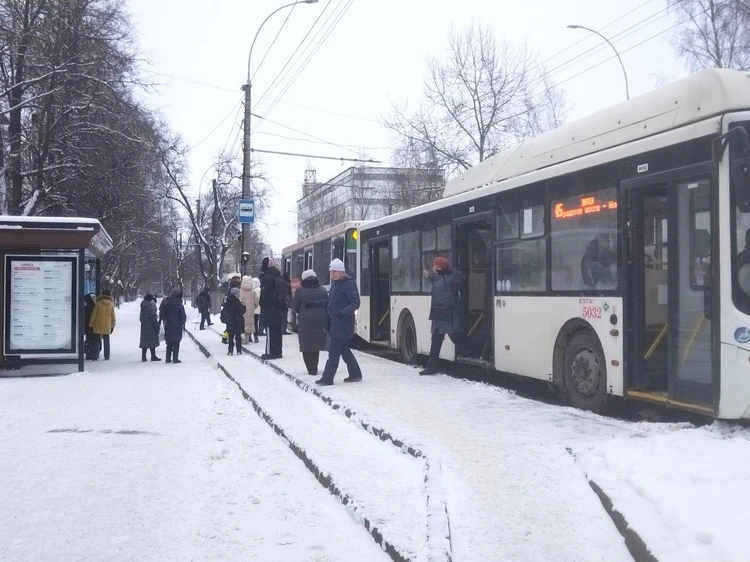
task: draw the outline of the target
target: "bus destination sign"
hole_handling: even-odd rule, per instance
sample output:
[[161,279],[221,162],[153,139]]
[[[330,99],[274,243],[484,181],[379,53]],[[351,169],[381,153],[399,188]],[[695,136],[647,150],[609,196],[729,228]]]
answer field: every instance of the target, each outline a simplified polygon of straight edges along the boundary
[[554,205],[554,216],[557,220],[598,213],[605,211],[614,210],[617,208],[617,202],[612,200],[608,201],[597,201],[594,196],[586,196],[581,198],[579,206],[571,208],[565,208],[564,203],[560,201]]

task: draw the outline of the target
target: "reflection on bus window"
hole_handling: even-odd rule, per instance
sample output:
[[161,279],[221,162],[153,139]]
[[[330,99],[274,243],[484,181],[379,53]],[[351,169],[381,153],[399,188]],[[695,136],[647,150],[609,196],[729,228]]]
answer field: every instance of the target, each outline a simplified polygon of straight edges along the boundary
[[553,290],[613,290],[617,288],[618,276],[617,248],[618,244],[617,221],[617,192],[616,187],[567,198],[553,202],[551,222],[551,284]]
[[417,292],[421,290],[422,274],[420,255],[420,232],[417,231],[393,237],[392,244],[392,292]]

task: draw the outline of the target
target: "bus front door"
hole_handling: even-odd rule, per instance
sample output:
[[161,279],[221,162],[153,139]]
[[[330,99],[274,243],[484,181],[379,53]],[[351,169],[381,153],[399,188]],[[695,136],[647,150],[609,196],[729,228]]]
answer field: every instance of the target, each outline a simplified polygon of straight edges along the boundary
[[673,177],[666,175],[663,182],[637,186],[628,190],[629,273],[626,291],[630,298],[628,329],[630,368],[629,395],[666,403],[677,402],[704,411],[713,410],[717,380],[715,373],[712,312],[711,249],[711,176]]
[[380,240],[373,240],[370,245],[370,260],[371,266],[370,323],[371,343],[389,344],[391,332],[390,327],[390,274],[391,264],[390,239],[387,237]]
[[457,342],[456,359],[460,360],[476,362],[489,367],[493,364],[492,307],[493,286],[492,281],[492,221],[490,216],[486,219],[472,217],[471,222],[456,221],[456,266],[465,276],[464,289],[461,293],[461,304],[465,322],[465,333]]

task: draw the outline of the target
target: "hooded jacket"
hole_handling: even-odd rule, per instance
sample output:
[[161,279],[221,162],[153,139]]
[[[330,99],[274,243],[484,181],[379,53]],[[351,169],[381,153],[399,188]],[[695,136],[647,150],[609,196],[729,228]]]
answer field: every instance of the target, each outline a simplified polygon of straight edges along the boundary
[[244,315],[244,334],[254,334],[254,311],[257,305],[256,296],[255,296],[253,280],[250,276],[243,276],[240,287],[240,299],[246,308]]
[[112,297],[108,295],[100,295],[96,300],[88,326],[92,328],[93,333],[101,335],[109,335],[113,332],[116,322],[116,318],[114,304]]
[[139,347],[142,349],[147,349],[159,347],[160,343],[159,338],[159,325],[156,306],[154,302],[143,300],[140,306],[140,322],[141,326],[140,333],[140,340]]

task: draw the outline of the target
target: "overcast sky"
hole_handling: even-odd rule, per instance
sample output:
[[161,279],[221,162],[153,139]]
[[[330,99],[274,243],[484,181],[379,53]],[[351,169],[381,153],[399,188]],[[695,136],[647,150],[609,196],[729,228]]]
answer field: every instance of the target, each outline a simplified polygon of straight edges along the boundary
[[[584,31],[566,29],[566,25],[577,24],[597,29],[609,37],[620,52],[628,74],[631,98],[688,73],[676,56],[671,28],[679,21],[666,10],[665,0],[621,0],[612,3],[599,0],[539,0],[525,4],[484,0],[321,0],[316,4],[301,4],[275,14],[264,27],[253,50],[253,112],[269,119],[262,122],[256,119],[252,127],[252,148],[349,158],[363,154],[386,163],[397,140],[379,122],[388,113],[392,102],[419,104],[426,56],[445,52],[449,30],[466,28],[473,19],[492,28],[499,42],[504,38],[515,44],[528,43],[566,94],[570,121],[626,99],[622,70],[616,59],[592,67],[612,56],[610,47],[575,58],[602,41]],[[144,62],[143,70],[162,84],[148,102],[163,112],[173,131],[178,132],[192,149],[189,160],[195,194],[202,176],[204,191],[212,176],[210,168],[216,154],[226,147],[241,152],[241,86],[246,80],[249,49],[262,20],[289,0],[128,0]],[[321,159],[264,155],[265,168],[272,185],[271,209],[257,220],[276,253],[296,240],[295,203],[300,195],[305,169],[311,164],[323,182],[353,164]],[[291,15],[270,52],[268,48],[291,10]],[[322,12],[320,19],[289,64],[290,58]],[[264,96],[276,78],[278,86]]]

